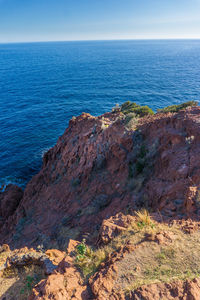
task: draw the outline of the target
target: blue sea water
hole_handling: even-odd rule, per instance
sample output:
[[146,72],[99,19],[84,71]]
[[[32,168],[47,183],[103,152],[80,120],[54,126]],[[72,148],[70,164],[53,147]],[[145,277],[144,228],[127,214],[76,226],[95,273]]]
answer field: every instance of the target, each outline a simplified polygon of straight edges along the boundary
[[43,154],[47,149],[55,144],[58,136],[62,134],[68,124],[69,119],[74,115],[79,115],[82,111],[97,115],[110,110],[117,103],[131,100],[143,105],[150,105],[154,110],[168,105],[180,103],[184,101],[200,99],[200,40],[170,40],[155,41],[147,40],[145,41],[110,41],[76,42],[35,43],[23,44],[0,44],[0,184],[16,183],[22,186],[40,169]]

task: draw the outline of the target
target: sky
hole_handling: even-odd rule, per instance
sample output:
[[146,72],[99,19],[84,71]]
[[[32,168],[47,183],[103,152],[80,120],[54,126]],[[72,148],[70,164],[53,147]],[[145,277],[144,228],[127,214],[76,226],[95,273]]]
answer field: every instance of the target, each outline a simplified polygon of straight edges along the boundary
[[200,0],[0,0],[0,43],[15,42],[56,41],[81,40],[146,39],[192,38],[200,38]]

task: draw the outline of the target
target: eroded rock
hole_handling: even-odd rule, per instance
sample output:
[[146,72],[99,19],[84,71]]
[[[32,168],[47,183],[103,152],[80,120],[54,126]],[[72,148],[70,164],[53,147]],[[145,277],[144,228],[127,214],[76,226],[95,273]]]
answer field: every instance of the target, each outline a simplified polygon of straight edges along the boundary
[[33,290],[33,294],[30,296],[29,300],[43,300],[47,299],[62,300],[68,300],[72,299],[77,300],[85,300],[94,299],[91,296],[90,291],[87,285],[84,281],[80,273],[77,269],[74,264],[74,258],[71,257],[70,254],[75,251],[75,248],[79,242],[71,240],[68,247],[67,251],[68,255],[61,261],[57,268],[55,272],[49,276],[46,280],[42,280]]
[[7,258],[5,263],[4,264],[0,266],[0,271],[2,271],[6,269],[11,267],[13,268],[17,268],[32,264],[34,265],[38,265],[42,267],[47,275],[51,274],[57,267],[57,265],[52,262],[53,261],[49,259],[49,256],[43,253],[37,252],[33,249],[24,248],[17,250],[16,250],[10,253],[10,254]]
[[99,242],[104,242],[102,243],[106,244],[109,242],[120,233],[128,228],[135,219],[134,217],[129,215],[125,215],[121,213],[118,214],[114,216],[113,216],[106,220],[103,220],[100,230],[99,238]]
[[23,196],[23,192],[21,188],[15,185],[9,184],[3,192],[0,192],[0,216],[4,218],[7,218],[13,214],[17,208],[19,204],[19,203]]

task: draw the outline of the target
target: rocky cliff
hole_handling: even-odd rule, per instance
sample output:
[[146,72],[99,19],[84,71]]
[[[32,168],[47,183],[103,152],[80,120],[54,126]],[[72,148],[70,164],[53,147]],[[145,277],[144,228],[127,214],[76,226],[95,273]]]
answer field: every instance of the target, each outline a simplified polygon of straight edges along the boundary
[[[104,244],[108,244],[125,230],[130,241],[130,227],[133,222],[144,234],[144,242],[150,233],[145,231],[146,226],[152,230],[157,227],[151,242],[157,245],[156,234],[160,234],[162,241],[169,235],[171,244],[174,240],[168,231],[169,225],[178,226],[181,232],[195,232],[198,238],[198,221],[200,210],[199,198],[200,178],[200,158],[199,154],[200,144],[200,107],[190,107],[175,113],[159,113],[138,118],[131,118],[118,109],[98,117],[94,117],[85,113],[78,117],[73,117],[63,135],[58,139],[57,144],[44,155],[41,171],[28,183],[24,191],[15,186],[8,186],[5,191],[0,193],[0,213],[1,217],[0,230],[0,241],[9,245],[11,249],[26,247],[66,250],[71,239],[80,241],[86,237],[87,244],[98,249]],[[197,299],[194,295],[189,298],[185,296],[195,285],[195,293],[200,281],[193,276],[179,277],[170,275],[174,280],[187,278],[191,282],[187,283],[183,281],[176,284],[168,280],[156,286],[153,280],[146,288],[141,288],[139,284],[127,294],[123,293],[123,288],[126,284],[116,270],[122,268],[117,261],[126,260],[126,255],[139,251],[134,243],[112,248],[112,254],[107,255],[107,264],[101,267],[100,271],[88,277],[87,282],[81,282],[82,278],[78,271],[73,271],[74,266],[70,259],[66,257],[56,272],[38,286],[32,299],[126,299],[169,299],[173,293],[178,295],[176,299]],[[72,272],[75,276],[76,288],[80,285],[78,293],[73,297],[63,284],[60,293],[53,291],[49,292],[48,287],[52,279],[63,283],[63,278],[70,278]],[[134,219],[135,212],[145,208],[150,212],[153,226]],[[160,288],[163,292],[162,297],[158,297]],[[160,228],[160,222],[168,227]],[[134,275],[128,281],[136,281]],[[144,243],[144,252],[149,247]],[[107,273],[107,287],[104,277]],[[181,292],[175,292],[177,285]],[[154,251],[160,252],[162,247]],[[193,241],[187,241],[191,246]]]

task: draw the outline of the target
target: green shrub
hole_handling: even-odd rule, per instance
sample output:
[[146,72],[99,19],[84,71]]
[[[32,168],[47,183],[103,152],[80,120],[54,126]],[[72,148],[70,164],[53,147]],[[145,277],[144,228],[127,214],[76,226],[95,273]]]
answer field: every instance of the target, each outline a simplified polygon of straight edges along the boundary
[[135,116],[142,117],[146,116],[147,115],[153,115],[154,113],[152,109],[147,106],[141,106],[133,102],[128,101],[121,105],[121,110],[123,114],[127,115],[134,112]]
[[196,101],[190,101],[177,105],[173,105],[166,107],[162,109],[158,109],[157,112],[163,113],[167,113],[169,112],[174,113],[179,111],[180,110],[184,109],[188,107],[197,106],[198,104],[198,102]]
[[131,109],[132,108],[140,106],[135,103],[130,101],[128,101],[124,103],[121,105],[121,111],[124,112]]
[[85,239],[83,239],[82,243],[79,244],[76,248],[76,261],[79,261],[85,258],[85,255],[87,251],[87,247],[85,243]]
[[141,107],[136,107],[134,110],[134,111],[136,114],[137,115],[140,117],[143,117],[147,115],[153,115],[154,113],[152,109],[147,106],[139,106]]
[[88,278],[97,271],[97,270],[101,263],[105,260],[106,256],[106,255],[105,251],[100,248],[94,252],[90,247],[86,245],[86,241],[84,238],[83,240],[76,248],[75,258],[75,262],[77,266],[81,271],[84,278]]

